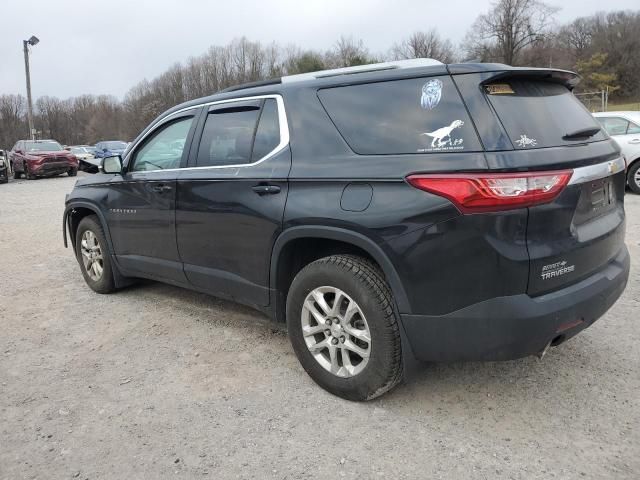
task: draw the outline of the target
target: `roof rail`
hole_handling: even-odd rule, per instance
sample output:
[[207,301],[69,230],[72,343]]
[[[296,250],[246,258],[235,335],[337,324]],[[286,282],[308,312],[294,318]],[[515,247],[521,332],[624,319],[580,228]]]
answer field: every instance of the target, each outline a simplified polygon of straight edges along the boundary
[[381,71],[399,69],[425,67],[438,65],[442,65],[442,62],[428,58],[418,58],[414,59],[402,60],[347,67],[285,76],[281,79],[283,83],[311,80],[323,78],[361,73]]
[[282,83],[281,78],[277,77],[279,78],[274,78],[245,83],[237,85],[231,86],[222,90],[218,93],[230,92],[250,88],[264,86],[273,85]]

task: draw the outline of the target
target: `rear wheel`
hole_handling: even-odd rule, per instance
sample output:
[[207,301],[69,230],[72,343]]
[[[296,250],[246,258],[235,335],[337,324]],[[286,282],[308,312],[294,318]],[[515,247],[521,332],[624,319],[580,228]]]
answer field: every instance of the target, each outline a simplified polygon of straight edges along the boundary
[[81,220],[76,233],[76,254],[84,278],[88,286],[97,293],[110,293],[115,290],[115,285],[109,250],[102,227],[95,216],[87,216]]
[[21,172],[16,171],[14,166],[12,165],[13,176],[15,180],[19,179],[21,174]]
[[628,184],[631,190],[636,194],[640,194],[640,160],[638,160],[629,168],[627,176]]
[[290,339],[296,354],[303,367],[315,382],[331,393],[349,400],[369,400],[383,394],[395,386],[402,378],[402,359],[398,320],[393,307],[393,297],[384,277],[377,267],[363,258],[351,255],[335,255],[315,261],[303,268],[294,279],[287,298],[287,325]]

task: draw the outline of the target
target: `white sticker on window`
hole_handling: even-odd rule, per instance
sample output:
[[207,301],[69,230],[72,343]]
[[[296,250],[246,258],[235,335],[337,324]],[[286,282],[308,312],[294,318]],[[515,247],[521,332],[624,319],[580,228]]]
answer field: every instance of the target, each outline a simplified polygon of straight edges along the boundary
[[456,137],[453,135],[456,130],[461,128],[465,123],[461,120],[454,120],[450,125],[438,129],[432,132],[427,132],[420,134],[432,138],[430,148],[419,149],[418,152],[442,151],[451,150],[460,150],[464,148],[463,143],[463,138]]
[[535,139],[530,138],[523,134],[524,135],[520,135],[520,139],[516,140],[515,142],[518,146],[522,148],[529,147],[535,147],[537,144],[537,140]]
[[438,79],[431,79],[423,85],[422,90],[421,101],[421,105],[423,109],[431,110],[437,106],[441,100],[443,83]]

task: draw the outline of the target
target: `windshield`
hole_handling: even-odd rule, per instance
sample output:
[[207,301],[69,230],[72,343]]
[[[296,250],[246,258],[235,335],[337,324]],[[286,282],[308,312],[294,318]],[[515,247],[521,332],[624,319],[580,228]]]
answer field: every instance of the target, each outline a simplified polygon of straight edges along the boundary
[[125,142],[115,141],[111,141],[109,142],[105,142],[100,145],[103,149],[105,148],[109,150],[121,150],[125,149],[126,145],[126,143]]
[[63,150],[62,146],[58,142],[52,141],[26,141],[26,151],[32,152],[33,151],[59,151]]

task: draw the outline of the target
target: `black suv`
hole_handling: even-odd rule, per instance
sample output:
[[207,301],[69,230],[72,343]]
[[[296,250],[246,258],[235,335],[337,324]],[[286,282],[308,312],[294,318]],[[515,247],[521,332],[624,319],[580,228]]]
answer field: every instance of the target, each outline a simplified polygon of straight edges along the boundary
[[303,367],[318,384],[336,395],[355,400],[371,399],[394,387],[413,358],[428,361],[510,359],[542,353],[586,328],[607,311],[626,287],[630,261],[624,242],[624,163],[618,148],[570,92],[579,79],[572,72],[488,64],[447,65],[422,59],[298,75],[234,88],[171,108],[152,122],[121,156],[103,158],[100,174],[79,180],[66,201],[64,224],[87,284],[98,293],[109,293],[140,276],[246,303],[287,324],[292,345]]

